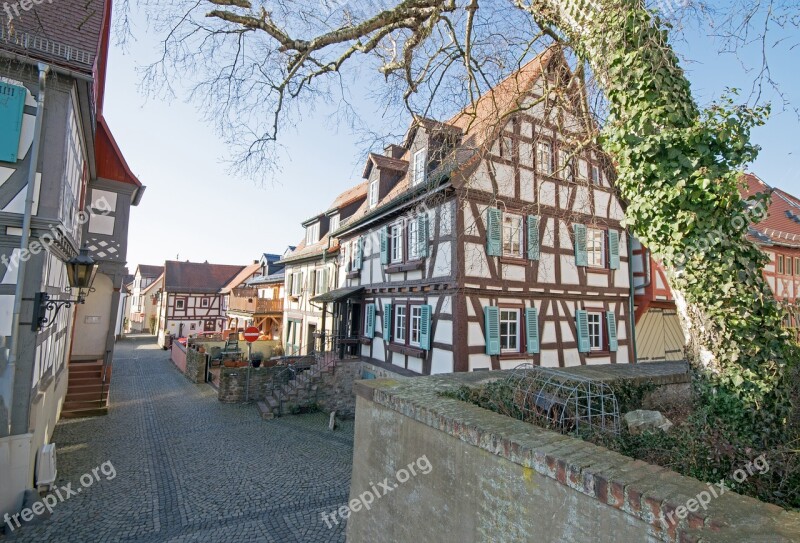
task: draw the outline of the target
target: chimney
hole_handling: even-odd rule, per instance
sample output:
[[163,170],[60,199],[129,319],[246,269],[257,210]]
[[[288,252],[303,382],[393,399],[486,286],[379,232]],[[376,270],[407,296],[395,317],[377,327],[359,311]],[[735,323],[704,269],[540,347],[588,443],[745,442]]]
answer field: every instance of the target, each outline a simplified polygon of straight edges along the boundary
[[385,156],[396,159],[400,158],[404,155],[405,151],[404,147],[393,144],[390,144],[385,147],[384,152]]

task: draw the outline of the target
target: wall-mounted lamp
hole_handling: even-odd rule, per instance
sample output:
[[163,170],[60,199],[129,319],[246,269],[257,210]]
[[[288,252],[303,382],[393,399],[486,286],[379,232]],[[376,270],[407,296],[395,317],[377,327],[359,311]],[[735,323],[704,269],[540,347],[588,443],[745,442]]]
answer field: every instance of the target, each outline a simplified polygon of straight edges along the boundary
[[69,308],[74,304],[83,304],[89,293],[93,291],[92,285],[95,279],[99,265],[90,257],[88,249],[81,248],[79,255],[66,262],[66,267],[69,286],[67,290],[71,292],[74,288],[78,290],[78,297],[74,300],[53,300],[49,294],[42,292],[36,294],[34,300],[35,315],[32,324],[32,330],[41,331],[54,323],[59,311],[63,307]]

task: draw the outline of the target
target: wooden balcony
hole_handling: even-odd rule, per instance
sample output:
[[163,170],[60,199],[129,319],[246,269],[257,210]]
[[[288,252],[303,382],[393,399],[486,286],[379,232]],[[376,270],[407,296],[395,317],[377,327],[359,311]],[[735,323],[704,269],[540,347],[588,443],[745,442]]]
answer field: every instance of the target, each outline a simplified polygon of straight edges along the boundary
[[258,298],[255,294],[252,296],[243,296],[234,294],[230,296],[228,308],[230,310],[243,312],[251,314],[262,314],[283,313],[283,300],[279,299],[266,299]]

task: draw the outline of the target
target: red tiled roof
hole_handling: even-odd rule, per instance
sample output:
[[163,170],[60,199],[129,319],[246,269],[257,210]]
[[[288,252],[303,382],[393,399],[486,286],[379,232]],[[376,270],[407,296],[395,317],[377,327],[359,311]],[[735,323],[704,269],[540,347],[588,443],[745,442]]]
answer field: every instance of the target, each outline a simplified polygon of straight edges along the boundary
[[256,262],[245,267],[230,281],[220,290],[220,294],[226,294],[252,276],[260,271],[261,267],[261,262]]
[[374,153],[369,153],[367,163],[364,170],[363,175],[365,178],[369,176],[369,170],[372,163],[380,169],[386,169],[404,173],[407,171],[409,163],[407,160],[397,159]]
[[761,245],[775,244],[793,247],[800,247],[800,199],[780,189],[771,187],[751,172],[742,176],[742,183],[740,187],[740,193],[745,200],[759,193],[770,193],[767,215],[763,220],[758,223],[751,225],[751,231],[748,237],[753,241]]
[[165,291],[169,292],[192,293],[217,293],[246,267],[239,265],[227,265],[171,261],[165,261]]

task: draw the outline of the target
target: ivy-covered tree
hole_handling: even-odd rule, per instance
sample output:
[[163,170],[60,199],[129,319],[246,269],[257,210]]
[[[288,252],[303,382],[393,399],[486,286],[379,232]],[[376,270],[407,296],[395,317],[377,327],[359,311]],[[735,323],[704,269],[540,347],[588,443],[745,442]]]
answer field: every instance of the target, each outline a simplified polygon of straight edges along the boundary
[[[705,374],[704,401],[708,413],[764,445],[780,438],[790,419],[789,367],[800,360],[800,351],[781,324],[782,314],[761,274],[766,258],[744,237],[752,217],[761,210],[760,202],[742,203],[737,187],[741,168],[756,157],[757,147],[750,143],[750,129],[764,122],[768,109],[737,107],[731,97],[704,111],[695,104],[688,81],[669,42],[669,28],[639,0],[359,0],[347,3],[231,0],[204,0],[188,6],[165,42],[165,57],[148,71],[152,82],[180,73],[194,79],[210,115],[227,128],[232,143],[245,143],[240,164],[257,166],[282,126],[297,110],[301,98],[334,91],[346,81],[346,70],[378,69],[385,77],[388,95],[414,112],[428,115],[438,105],[476,98],[493,84],[492,73],[508,72],[544,43],[556,43],[573,52],[572,60],[602,128],[596,138],[616,163],[618,192],[627,203],[627,224],[636,236],[664,261],[678,305],[693,363]],[[252,111],[269,112],[268,118],[246,114]]]

